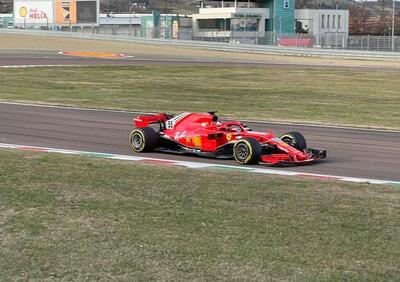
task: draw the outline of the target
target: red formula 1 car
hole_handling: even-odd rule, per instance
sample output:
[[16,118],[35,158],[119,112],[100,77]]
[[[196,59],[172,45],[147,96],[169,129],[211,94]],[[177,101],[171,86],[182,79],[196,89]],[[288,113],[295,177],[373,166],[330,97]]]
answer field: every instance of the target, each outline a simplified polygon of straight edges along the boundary
[[130,145],[135,152],[160,151],[173,153],[190,154],[216,158],[234,158],[239,164],[256,164],[260,162],[274,165],[282,163],[298,164],[315,161],[326,157],[326,150],[307,148],[306,142],[302,134],[295,132],[290,132],[278,137],[271,133],[257,132],[253,131],[240,122],[235,121],[221,122],[215,112],[199,113],[185,113],[175,116],[163,113],[152,115],[144,115],[136,117],[133,121],[136,128],[130,133]]

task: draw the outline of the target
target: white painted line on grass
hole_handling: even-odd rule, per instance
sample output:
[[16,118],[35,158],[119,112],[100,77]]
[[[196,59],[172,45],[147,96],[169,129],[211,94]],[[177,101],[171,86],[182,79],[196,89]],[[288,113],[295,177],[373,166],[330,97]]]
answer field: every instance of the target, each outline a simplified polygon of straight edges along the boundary
[[82,151],[61,149],[30,146],[12,144],[0,143],[0,148],[5,148],[21,150],[25,151],[38,152],[60,153],[61,154],[86,156],[127,161],[139,161],[158,164],[163,164],[181,166],[194,169],[204,168],[215,169],[233,170],[257,173],[277,175],[302,177],[311,178],[315,178],[323,180],[331,180],[361,183],[381,184],[392,185],[400,185],[400,181],[394,181],[374,179],[361,178],[340,176],[319,174],[308,173],[279,170],[275,170],[263,168],[255,168],[242,166],[226,165],[182,161],[144,157],[123,155],[105,153]]

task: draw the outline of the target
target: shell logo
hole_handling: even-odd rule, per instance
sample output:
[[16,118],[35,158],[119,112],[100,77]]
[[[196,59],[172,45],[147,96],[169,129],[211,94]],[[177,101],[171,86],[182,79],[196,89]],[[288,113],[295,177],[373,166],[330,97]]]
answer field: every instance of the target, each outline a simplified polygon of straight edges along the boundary
[[202,145],[202,141],[200,136],[195,136],[194,138],[193,136],[192,142],[193,140],[193,145],[196,147],[201,147]]
[[28,13],[28,11],[26,7],[21,7],[19,10],[19,15],[22,17],[26,17]]

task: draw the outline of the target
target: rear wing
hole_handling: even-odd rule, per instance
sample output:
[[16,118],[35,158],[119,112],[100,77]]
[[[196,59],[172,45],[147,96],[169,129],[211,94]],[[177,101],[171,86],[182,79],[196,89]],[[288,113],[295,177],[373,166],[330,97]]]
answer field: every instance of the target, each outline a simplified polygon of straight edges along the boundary
[[159,123],[163,123],[168,120],[168,117],[166,113],[158,113],[160,114],[150,115],[142,115],[138,116],[133,119],[133,123],[135,126],[140,128],[147,127],[151,124]]

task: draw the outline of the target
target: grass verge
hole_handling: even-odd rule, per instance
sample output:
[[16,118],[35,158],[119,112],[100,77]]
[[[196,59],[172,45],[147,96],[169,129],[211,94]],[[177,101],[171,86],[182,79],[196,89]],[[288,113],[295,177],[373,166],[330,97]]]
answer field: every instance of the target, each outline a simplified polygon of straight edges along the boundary
[[223,115],[267,120],[309,122],[342,125],[400,129],[400,89],[397,82],[398,72],[388,72],[351,71],[322,69],[268,68],[249,68],[190,66],[102,66],[96,67],[47,68],[27,69],[0,69],[0,101],[24,101],[90,107],[151,111],[205,111],[217,108]]
[[0,264],[3,280],[102,280],[137,281],[158,280],[181,281],[192,280],[205,281],[225,280],[229,281],[262,280],[338,281],[391,281],[400,277],[400,242],[398,238],[400,222],[400,190],[396,187],[301,180],[237,172],[192,170],[71,156],[11,151],[2,149],[0,153]]

